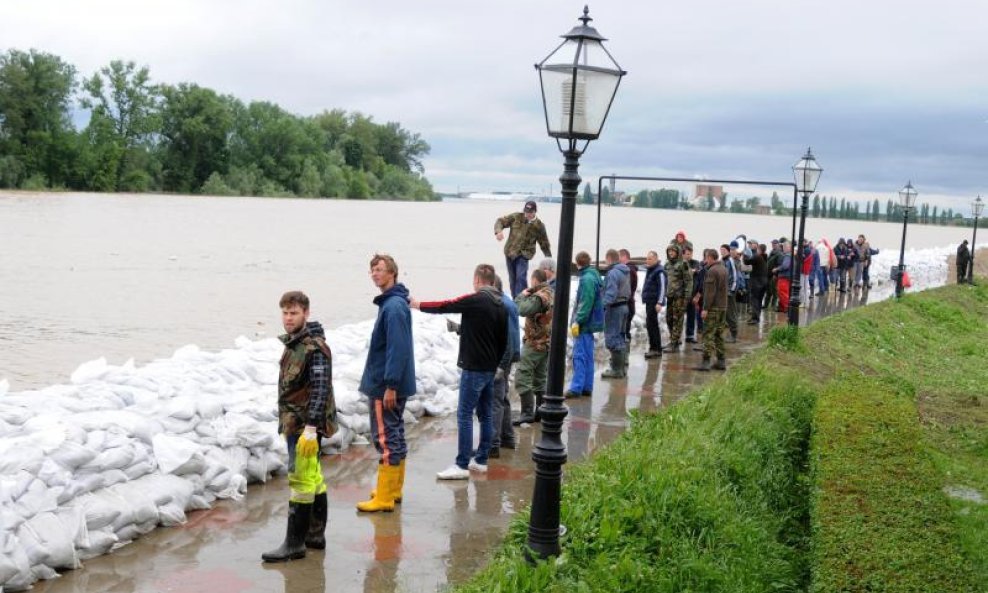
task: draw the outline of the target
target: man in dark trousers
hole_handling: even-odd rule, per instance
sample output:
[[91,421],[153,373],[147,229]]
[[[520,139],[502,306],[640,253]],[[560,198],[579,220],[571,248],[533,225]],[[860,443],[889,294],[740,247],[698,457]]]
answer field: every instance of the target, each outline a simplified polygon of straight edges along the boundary
[[[638,269],[636,264],[632,262],[629,250],[625,249],[619,249],[619,261],[628,267],[630,275],[629,277],[630,285],[630,295],[628,299],[628,311],[625,334],[630,345],[631,338],[631,329],[636,310],[635,305],[635,300],[637,292],[638,280]],[[625,363],[627,363],[627,357],[625,357]]]
[[968,240],[965,239],[960,245],[957,250],[956,259],[957,283],[960,284],[973,281],[973,270],[970,279],[967,276],[971,260],[971,254],[968,245]]
[[693,290],[687,299],[686,312],[686,343],[696,343],[696,335],[702,332],[702,323],[698,321],[697,316],[698,308],[691,303],[692,298],[702,287],[698,286],[699,282],[697,274],[702,266],[701,262],[693,257],[693,248],[688,246],[683,250],[683,259],[688,265],[690,270],[693,283]]
[[293,291],[284,294],[279,302],[285,334],[279,337],[285,347],[280,363],[278,391],[279,433],[285,436],[289,456],[288,473],[290,496],[286,538],[279,548],[262,554],[263,562],[277,562],[305,558],[307,547],[325,549],[325,531],[328,510],[325,484],[318,457],[320,437],[331,437],[336,431],[336,411],[332,385],[332,358],[321,323],[309,320],[309,299],[303,292]]
[[398,267],[392,256],[377,254],[370,261],[371,280],[381,293],[372,301],[378,306],[378,315],[371,335],[367,358],[358,390],[368,398],[372,442],[380,455],[376,490],[372,491],[370,500],[358,503],[357,510],[364,512],[392,511],[397,503],[401,502],[406,465],[407,445],[405,440],[403,416],[407,399],[416,393],[413,335],[407,288],[397,281]]
[[650,250],[646,256],[646,275],[642,289],[642,299],[645,310],[646,322],[646,330],[648,335],[649,347],[644,357],[648,359],[661,357],[662,351],[661,333],[658,318],[659,309],[665,305],[667,280],[665,271],[660,262],[657,252]]
[[767,249],[766,244],[756,244],[752,250],[752,256],[744,256],[744,263],[751,266],[750,279],[750,296],[749,301],[750,313],[749,324],[757,325],[760,320],[762,304],[765,292],[768,285]]
[[[483,473],[487,473],[487,462],[493,438],[493,385],[496,372],[508,346],[508,313],[501,294],[495,289],[496,275],[492,265],[482,263],[476,267],[473,278],[474,292],[447,301],[423,302],[410,298],[410,306],[426,313],[462,313],[459,350],[457,364],[461,369],[461,374],[457,412],[458,432],[458,452],[454,464],[437,474],[437,478],[444,480],[469,479],[471,470]],[[480,443],[473,455],[473,418],[475,411],[480,423]]]
[[629,268],[620,262],[618,252],[610,248],[605,255],[609,267],[604,282],[603,302],[605,309],[605,345],[610,353],[610,367],[602,372],[601,378],[622,378],[626,377],[625,361],[627,357],[628,341],[625,334],[630,290]]
[[726,370],[724,341],[723,332],[726,325],[726,310],[729,305],[728,290],[728,273],[722,259],[718,257],[718,252],[712,249],[705,249],[704,258],[707,268],[704,278],[703,297],[703,309],[701,313],[704,320],[703,358],[698,370],[707,371],[711,370],[711,356],[715,354],[717,359],[713,369]]
[[503,230],[508,227],[509,235],[504,250],[508,274],[510,293],[513,298],[526,288],[528,277],[528,262],[534,257],[536,242],[546,257],[551,257],[551,249],[545,226],[537,217],[537,204],[533,201],[527,201],[522,212],[512,213],[497,219],[494,228],[495,237],[499,242],[504,239]]

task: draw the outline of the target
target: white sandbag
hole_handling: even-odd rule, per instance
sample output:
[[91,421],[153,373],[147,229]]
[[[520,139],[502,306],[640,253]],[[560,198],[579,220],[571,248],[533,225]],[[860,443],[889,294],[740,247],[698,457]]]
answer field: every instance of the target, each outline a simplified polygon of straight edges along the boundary
[[92,540],[92,533],[113,524],[123,511],[123,504],[115,494],[107,495],[109,489],[103,489],[97,492],[80,496],[74,504],[83,510],[87,526]]
[[26,554],[30,566],[48,563],[51,553],[29,522],[25,522],[17,529],[16,536],[20,545]]
[[133,447],[129,446],[117,447],[106,449],[101,452],[92,460],[79,469],[93,468],[97,471],[102,471],[116,469],[122,469],[132,464],[134,460],[135,454]]
[[74,384],[81,384],[97,380],[107,373],[110,369],[105,358],[101,358],[81,364],[70,376],[70,381]]
[[35,475],[44,459],[44,453],[32,435],[25,435],[16,437],[7,437],[0,439],[0,475],[13,474],[20,470],[24,470]]
[[196,415],[197,403],[193,398],[185,396],[177,396],[168,401],[164,408],[163,413],[168,416],[180,420],[190,420]]
[[54,513],[65,528],[67,533],[71,535],[74,546],[78,548],[89,546],[88,529],[86,525],[85,513],[81,508],[73,506],[61,507]]
[[206,397],[205,396],[200,398],[196,402],[196,410],[201,418],[205,420],[210,420],[219,417],[223,412],[223,404],[218,398]]
[[26,519],[29,519],[40,513],[54,510],[58,506],[57,501],[57,493],[48,488],[41,480],[33,479],[26,491],[13,502],[12,506],[16,512]]
[[184,509],[177,504],[172,502],[158,508],[160,524],[166,527],[172,527],[185,524],[187,519]]
[[32,577],[36,580],[51,580],[59,577],[58,573],[52,568],[46,565],[36,565],[31,567]]
[[77,557],[82,561],[88,560],[104,554],[110,551],[113,546],[119,541],[115,533],[109,528],[106,528],[88,532],[88,545],[82,547],[77,550]]
[[93,492],[107,486],[105,478],[103,474],[99,472],[91,472],[87,473],[76,473],[73,482],[69,486],[69,490],[77,490],[79,494]]
[[117,484],[129,481],[128,475],[121,470],[106,470],[102,473],[106,488]]
[[25,408],[0,402],[0,419],[11,425],[20,426],[33,416],[33,412]]
[[30,568],[30,563],[25,553],[13,531],[0,533],[0,585],[11,590],[18,590],[30,584],[30,582],[24,582],[31,577]]
[[197,493],[190,497],[189,502],[186,508],[188,510],[206,510],[211,508],[211,503],[210,496],[207,496],[205,492],[201,493]]
[[[150,521],[157,522],[158,518],[157,507],[152,498],[145,492],[140,483],[122,483],[107,489],[124,501],[126,507],[114,521],[112,525],[117,532],[129,523],[143,524]],[[123,540],[127,538],[119,537]]]
[[200,473],[204,468],[204,459],[198,444],[185,438],[163,434],[157,434],[152,440],[154,453],[159,469],[164,473],[170,473],[178,475],[186,473]]
[[73,440],[66,440],[60,447],[51,454],[50,458],[64,468],[69,470],[73,470],[86,464],[93,460],[97,456],[97,452]]
[[26,528],[36,536],[38,542],[45,552],[45,557],[36,561],[28,550],[28,558],[35,564],[43,564],[53,568],[64,569],[73,569],[78,568],[79,564],[76,556],[74,543],[77,533],[75,528],[69,529],[52,511],[39,514],[27,522],[17,533],[23,533]]
[[158,522],[157,519],[153,521],[144,523],[135,523],[126,525],[116,532],[118,543],[113,547],[120,547],[152,531],[156,528]]
[[130,466],[122,470],[129,480],[135,480],[141,477],[149,474],[154,471],[155,467],[154,463],[149,460],[144,460]]
[[230,480],[225,488],[216,492],[217,498],[237,500],[241,500],[246,492],[247,488],[247,480],[243,475],[235,474],[231,474]]

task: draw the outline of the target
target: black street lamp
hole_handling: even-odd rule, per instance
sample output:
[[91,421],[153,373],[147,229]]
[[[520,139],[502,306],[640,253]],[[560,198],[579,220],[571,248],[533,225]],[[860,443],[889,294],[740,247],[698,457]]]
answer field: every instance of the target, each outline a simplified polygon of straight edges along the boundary
[[800,210],[800,220],[799,233],[791,269],[792,283],[788,315],[788,322],[790,326],[799,326],[799,309],[801,286],[801,274],[803,259],[803,246],[805,231],[805,224],[808,207],[808,196],[814,192],[823,170],[818,164],[813,156],[810,147],[807,152],[792,168],[797,189],[802,195]]
[[626,74],[603,46],[604,38],[589,23],[591,19],[585,6],[580,24],[561,37],[565,40],[547,57],[535,67],[539,73],[547,130],[564,156],[564,171],[561,177],[562,201],[558,247],[556,284],[548,363],[547,392],[539,411],[541,418],[541,436],[532,453],[536,474],[529,528],[528,547],[537,558],[546,559],[559,554],[560,508],[562,466],[567,460],[567,451],[561,439],[562,425],[568,411],[563,402],[574,225],[576,200],[581,179],[578,173],[579,159],[591,140],[598,139],[622,77]]
[[903,189],[899,191],[900,205],[903,210],[903,228],[898,269],[896,276],[896,284],[895,295],[897,299],[901,297],[904,291],[903,282],[905,270],[904,259],[904,253],[908,221],[909,215],[915,204],[918,193],[913,187],[910,180]]
[[968,283],[974,284],[973,278],[974,270],[974,260],[976,249],[976,240],[978,225],[978,221],[983,212],[984,204],[979,194],[979,196],[972,203],[972,212],[974,219],[974,227],[971,248],[970,262],[969,264]]

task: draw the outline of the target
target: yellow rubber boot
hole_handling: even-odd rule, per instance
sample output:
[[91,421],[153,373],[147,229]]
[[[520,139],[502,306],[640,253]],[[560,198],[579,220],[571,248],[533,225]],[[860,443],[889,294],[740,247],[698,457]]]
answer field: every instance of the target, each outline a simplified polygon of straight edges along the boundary
[[[399,466],[398,466],[400,470],[397,488],[394,499],[395,504],[401,504],[403,497],[403,488],[405,476],[405,459],[402,459]],[[370,492],[370,498],[375,498],[377,490],[376,488]]]
[[394,494],[397,489],[399,474],[399,467],[388,464],[379,464],[378,468],[377,483],[377,487],[374,491],[371,499],[357,504],[357,510],[363,512],[390,512],[394,510],[395,505]]

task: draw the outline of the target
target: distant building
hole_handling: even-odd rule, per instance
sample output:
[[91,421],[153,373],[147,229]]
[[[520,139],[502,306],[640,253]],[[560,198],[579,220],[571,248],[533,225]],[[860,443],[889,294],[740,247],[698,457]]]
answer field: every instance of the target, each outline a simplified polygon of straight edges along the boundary
[[724,203],[726,194],[725,194],[721,185],[696,184],[694,194],[691,200],[691,204],[694,209],[706,210],[707,204],[707,200],[710,196],[715,199],[714,210],[722,206],[726,206]]
[[773,211],[771,206],[767,205],[759,205],[755,207],[755,214],[764,215],[772,215]]

